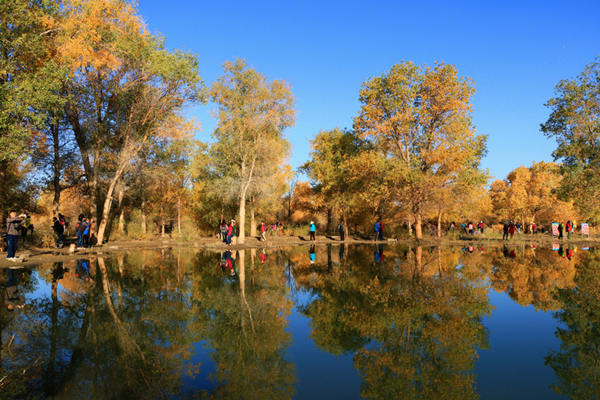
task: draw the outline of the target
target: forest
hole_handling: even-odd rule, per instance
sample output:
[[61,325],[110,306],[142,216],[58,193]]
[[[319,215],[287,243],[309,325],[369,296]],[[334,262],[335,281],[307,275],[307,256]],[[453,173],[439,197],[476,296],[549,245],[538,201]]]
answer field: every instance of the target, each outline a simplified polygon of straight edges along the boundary
[[[216,234],[220,220],[237,220],[238,244],[256,233],[259,222],[280,223],[287,234],[306,233],[309,221],[315,221],[321,232],[332,233],[341,221],[348,232],[369,235],[378,219],[383,222],[389,235],[442,236],[451,222],[483,221],[489,227],[507,220],[542,225],[569,220],[597,225],[600,220],[600,57],[590,62],[577,77],[567,77],[555,85],[553,98],[547,99],[548,119],[540,122],[540,141],[550,137],[557,143],[552,162],[540,161],[527,166],[517,166],[505,177],[493,177],[480,165],[487,152],[487,135],[478,132],[471,117],[475,83],[450,64],[419,65],[401,60],[382,74],[364,81],[357,96],[360,102],[351,127],[325,127],[313,135],[311,158],[295,170],[289,164],[291,146],[285,132],[296,120],[295,98],[289,83],[270,79],[239,58],[224,63],[222,76],[212,83],[202,80],[199,55],[166,48],[164,38],[152,33],[133,3],[120,0],[16,0],[0,2],[0,208],[3,220],[11,209],[31,214],[39,243],[52,243],[51,221],[59,212],[74,222],[80,213],[95,219],[94,234],[98,243],[120,239],[146,239],[167,234],[185,240]],[[218,124],[207,142],[197,140],[198,124],[187,112],[193,105],[211,108]]]

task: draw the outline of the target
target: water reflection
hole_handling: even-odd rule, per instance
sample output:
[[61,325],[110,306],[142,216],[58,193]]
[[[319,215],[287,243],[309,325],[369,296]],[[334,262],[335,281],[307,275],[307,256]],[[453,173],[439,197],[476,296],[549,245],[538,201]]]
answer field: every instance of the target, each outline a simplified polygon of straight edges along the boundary
[[[466,246],[462,248],[389,247],[379,244],[375,246],[303,247],[275,251],[257,250],[198,253],[182,250],[141,251],[110,258],[98,258],[43,265],[36,269],[4,270],[0,325],[2,351],[0,361],[0,389],[4,398],[20,398],[37,396],[119,398],[193,397],[208,398],[293,398],[299,386],[311,383],[299,381],[298,372],[288,354],[297,329],[290,325],[291,312],[310,320],[310,338],[323,354],[349,355],[361,379],[359,397],[388,399],[392,398],[465,399],[478,397],[475,367],[479,353],[489,347],[489,331],[484,318],[494,312],[488,296],[490,290],[505,293],[522,306],[531,305],[542,311],[553,310],[563,326],[555,332],[563,345],[547,356],[546,362],[557,374],[556,392],[575,398],[598,398],[599,307],[600,257],[569,246],[562,251],[525,246],[497,248]],[[318,358],[311,367],[319,369]]]
[[600,293],[598,289],[600,285],[600,253],[596,252],[578,265],[573,287],[569,287],[558,290],[555,299],[561,306],[562,310],[556,313],[556,317],[562,322],[563,327],[557,329],[556,335],[561,341],[560,350],[554,351],[546,357],[546,363],[553,368],[559,380],[553,387],[556,392],[573,399],[595,399],[600,398]]

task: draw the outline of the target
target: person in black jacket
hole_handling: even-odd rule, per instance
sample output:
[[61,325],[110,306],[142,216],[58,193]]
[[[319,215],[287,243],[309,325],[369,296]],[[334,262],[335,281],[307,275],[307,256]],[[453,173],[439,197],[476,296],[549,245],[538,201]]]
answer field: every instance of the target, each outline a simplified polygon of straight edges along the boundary
[[57,236],[56,243],[56,247],[61,249],[64,245],[64,226],[57,217],[53,217],[53,229]]

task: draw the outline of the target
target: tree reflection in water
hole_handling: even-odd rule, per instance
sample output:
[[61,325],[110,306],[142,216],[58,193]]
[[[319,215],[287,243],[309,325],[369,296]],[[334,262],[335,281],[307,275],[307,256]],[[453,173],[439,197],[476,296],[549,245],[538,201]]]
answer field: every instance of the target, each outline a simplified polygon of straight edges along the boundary
[[[490,289],[505,292],[520,304],[555,311],[565,328],[556,332],[563,346],[545,360],[559,376],[558,392],[576,398],[598,398],[598,327],[600,256],[587,257],[576,251],[555,252],[525,246],[487,249],[471,246],[460,248],[393,247],[381,246],[303,247],[267,252],[194,253],[180,249],[136,252],[115,257],[73,261],[40,266],[33,272],[27,269],[2,271],[4,291],[0,306],[0,335],[2,347],[0,362],[0,388],[3,398],[45,397],[148,398],[176,397],[254,399],[293,398],[297,384],[295,366],[285,358],[293,337],[287,326],[293,306],[310,319],[312,339],[321,350],[337,355],[350,354],[362,380],[361,395],[366,398],[477,398],[474,369],[479,350],[488,347],[488,333],[481,320],[492,311],[487,296]],[[205,350],[215,364],[198,364],[196,354]],[[191,378],[203,376],[210,380],[193,384]]]
[[322,266],[307,268],[300,265],[295,269],[295,281],[319,296],[301,310],[312,320],[312,337],[320,347],[334,354],[354,352],[354,363],[363,379],[361,395],[366,398],[450,398],[463,399],[476,397],[472,371],[478,348],[485,348],[487,341],[487,333],[480,318],[490,312],[487,296],[487,288],[481,280],[474,282],[468,279],[457,269],[458,253],[439,249],[425,249],[418,247],[406,250],[400,254],[388,254],[383,259],[380,247],[375,247],[375,257],[366,252],[352,249],[344,267],[327,272]]
[[546,359],[546,364],[553,368],[559,380],[553,388],[556,392],[572,399],[600,399],[600,255],[600,251],[595,251],[583,262],[577,266],[577,275],[575,279],[575,287],[560,289],[554,298],[562,305],[562,310],[556,312],[556,316],[564,326],[556,330],[556,335],[561,342],[560,350],[551,352]]

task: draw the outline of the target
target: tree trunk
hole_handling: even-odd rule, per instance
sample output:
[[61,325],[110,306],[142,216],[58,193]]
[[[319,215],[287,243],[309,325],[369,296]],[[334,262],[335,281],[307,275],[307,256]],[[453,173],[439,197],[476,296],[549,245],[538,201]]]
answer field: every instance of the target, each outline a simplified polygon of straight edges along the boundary
[[437,237],[440,238],[441,238],[442,234],[442,226],[441,222],[442,216],[442,212],[440,211],[438,212],[437,225]]
[[420,213],[419,212],[415,214],[415,236],[417,240],[423,239],[422,238],[422,217]]
[[123,233],[125,229],[124,213],[123,200],[124,191],[122,187],[119,189],[118,200],[119,210],[119,214],[118,229],[120,233]]
[[165,235],[165,224],[163,208],[161,206],[160,213],[160,225],[161,223],[160,231],[160,235],[162,239]]
[[178,230],[178,234],[181,235],[181,199],[182,198],[178,197],[177,208],[177,218]]
[[409,218],[407,223],[408,225],[408,230],[409,236],[412,236],[413,232],[413,228],[412,223]]
[[53,204],[53,214],[57,216],[59,208],[61,192],[60,181],[60,152],[59,133],[58,124],[54,124],[51,126],[53,141],[53,189],[54,193]]
[[142,201],[141,208],[141,229],[143,234],[146,234],[147,232],[146,216],[145,209],[145,201]]
[[255,210],[253,205],[250,210],[250,236],[252,237],[256,237],[257,233],[256,232]]
[[116,186],[125,168],[126,164],[124,162],[115,173],[112,179],[108,188],[104,202],[100,223],[98,227],[97,238],[97,244],[102,246],[103,242],[106,228],[110,214],[112,203],[113,194]]
[[332,208],[327,208],[327,222],[326,233],[329,234],[331,233],[332,212],[331,209]]
[[245,214],[246,198],[246,194],[243,190],[240,196],[239,211],[239,232],[238,239],[237,243],[242,244],[246,243],[245,242]]
[[348,225],[346,219],[346,215],[345,210],[342,215],[342,219],[344,226],[344,238],[346,239],[348,236],[349,232]]

